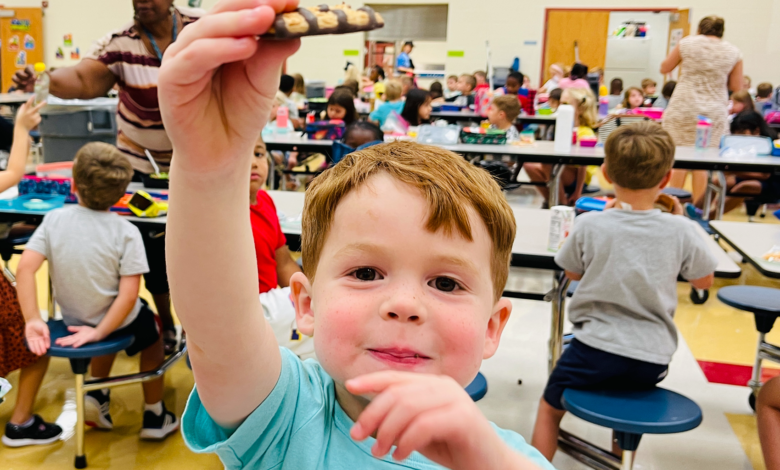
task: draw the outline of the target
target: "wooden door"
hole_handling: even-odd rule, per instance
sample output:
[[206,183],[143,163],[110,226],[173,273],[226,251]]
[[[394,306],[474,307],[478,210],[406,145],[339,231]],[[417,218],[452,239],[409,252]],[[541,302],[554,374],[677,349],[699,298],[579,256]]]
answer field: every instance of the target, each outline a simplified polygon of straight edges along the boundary
[[[670,12],[670,23],[667,53],[671,51],[677,44],[680,40],[690,34],[690,13],[688,9],[683,9]],[[677,67],[674,71],[664,76],[664,81],[677,80],[679,77],[680,67]]]
[[603,68],[605,64],[610,10],[566,10],[548,9],[546,27],[544,60],[543,64],[541,85],[549,79],[549,66],[557,62],[571,67],[575,62],[575,40],[578,44],[580,62],[591,68],[598,67]]
[[2,49],[0,56],[0,65],[2,80],[2,92],[6,92],[12,84],[12,78],[16,71],[44,60],[42,12],[42,8],[11,8],[2,11],[14,11],[13,17],[0,17],[0,37]]

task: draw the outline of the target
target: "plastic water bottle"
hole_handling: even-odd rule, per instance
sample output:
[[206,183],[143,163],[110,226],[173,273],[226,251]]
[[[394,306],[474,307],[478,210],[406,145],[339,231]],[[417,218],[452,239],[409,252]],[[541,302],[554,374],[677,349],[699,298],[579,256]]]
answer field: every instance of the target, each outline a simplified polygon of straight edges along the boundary
[[570,105],[560,105],[557,110],[557,114],[555,127],[554,144],[554,153],[570,153],[572,146],[572,134],[574,131],[574,108]]
[[598,115],[601,116],[607,116],[609,109],[609,98],[607,97],[601,97],[599,100]]
[[698,121],[696,131],[695,149],[700,150],[706,149],[709,145],[709,142],[711,133],[711,129],[712,125],[711,120],[703,116],[698,116]]
[[48,99],[50,84],[50,78],[46,72],[46,65],[42,62],[38,62],[34,64],[34,70],[37,76],[34,88],[35,97],[34,104],[36,105]]
[[276,127],[276,133],[287,133],[288,131],[289,109],[285,106],[279,106],[277,110]]

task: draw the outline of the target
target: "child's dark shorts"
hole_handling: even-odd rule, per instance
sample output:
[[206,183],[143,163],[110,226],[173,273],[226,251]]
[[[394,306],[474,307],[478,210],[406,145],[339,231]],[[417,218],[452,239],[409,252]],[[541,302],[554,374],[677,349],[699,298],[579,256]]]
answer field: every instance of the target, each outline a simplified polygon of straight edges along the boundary
[[545,401],[556,409],[563,410],[561,400],[564,390],[569,389],[629,390],[651,388],[665,378],[668,372],[668,365],[650,363],[614,354],[591,347],[574,338],[562,355],[549,378],[543,396]]
[[111,333],[106,339],[110,339],[121,336],[130,335],[135,337],[134,341],[125,351],[128,356],[133,356],[139,352],[144,350],[153,345],[160,337],[160,324],[155,314],[148,307],[147,303],[142,299],[142,306],[137,316],[130,324]]

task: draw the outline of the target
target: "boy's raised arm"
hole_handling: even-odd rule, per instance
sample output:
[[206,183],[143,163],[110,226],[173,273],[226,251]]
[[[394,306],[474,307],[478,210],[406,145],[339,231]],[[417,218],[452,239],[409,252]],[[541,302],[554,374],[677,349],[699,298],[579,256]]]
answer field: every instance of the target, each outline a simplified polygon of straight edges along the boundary
[[281,360],[273,333],[264,320],[257,294],[256,264],[248,207],[250,160],[255,142],[269,114],[272,100],[277,88],[283,61],[298,49],[299,41],[264,41],[255,39],[270,27],[276,13],[297,7],[297,0],[222,0],[205,16],[183,30],[178,40],[166,50],[159,76],[158,91],[163,120],[174,150],[171,174],[170,211],[167,227],[167,262],[173,301],[188,337],[189,349],[200,399],[211,417],[223,427],[236,427],[271,393],[279,376]]

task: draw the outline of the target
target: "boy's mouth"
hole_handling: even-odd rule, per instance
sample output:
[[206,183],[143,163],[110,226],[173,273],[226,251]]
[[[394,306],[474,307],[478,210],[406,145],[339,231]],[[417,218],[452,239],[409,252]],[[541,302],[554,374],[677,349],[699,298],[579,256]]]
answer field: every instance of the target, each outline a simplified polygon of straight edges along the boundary
[[260,179],[260,175],[257,173],[252,172],[251,175],[250,180],[255,181]]
[[382,349],[369,349],[369,351],[373,357],[383,362],[394,364],[417,365],[430,360],[431,358],[413,350],[402,348],[384,348]]

